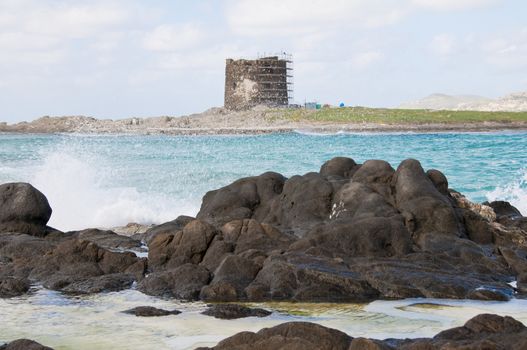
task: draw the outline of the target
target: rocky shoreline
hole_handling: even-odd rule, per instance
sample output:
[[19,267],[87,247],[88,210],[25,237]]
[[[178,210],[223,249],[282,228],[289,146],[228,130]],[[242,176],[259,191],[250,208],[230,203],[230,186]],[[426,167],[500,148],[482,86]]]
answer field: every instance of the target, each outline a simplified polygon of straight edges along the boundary
[[[267,301],[354,302],[421,297],[504,301],[527,296],[527,218],[507,202],[473,203],[448,186],[448,180],[440,171],[432,169],[425,171],[417,160],[405,160],[395,169],[385,161],[371,160],[359,165],[351,158],[338,157],[325,162],[319,171],[288,178],[273,172],[238,180],[229,185],[206,194],[196,218],[182,216],[172,221],[140,231],[131,237],[96,229],[64,233],[47,226],[52,211],[44,194],[29,184],[13,183],[0,185],[0,298],[10,298],[27,293],[34,283],[67,294],[78,295],[124,290],[137,284],[137,289],[149,295],[186,300],[202,300],[208,302],[263,302]],[[371,349],[436,349],[449,342],[468,344],[467,349],[480,349],[476,345],[508,339],[506,344],[525,342],[526,334],[524,326],[509,318],[482,317],[469,321],[464,328],[445,332],[422,344],[418,342],[372,342]],[[316,325],[292,323],[278,326],[260,333],[239,335],[218,345],[218,349],[246,349],[254,342],[263,344],[253,349],[276,349],[277,340],[298,349],[348,349],[356,339]],[[237,307],[220,308],[210,311],[230,318],[234,314],[265,315],[265,310],[247,310]],[[340,343],[310,343],[309,334],[319,333]],[[157,316],[178,312],[154,310],[147,308],[129,312]],[[148,257],[142,257],[147,245]]]
[[22,122],[14,124],[0,123],[0,133],[40,133],[44,134],[55,133],[110,134],[152,135],[221,135],[232,134],[247,135],[300,131],[319,133],[356,132],[441,132],[464,131],[477,132],[507,130],[527,130],[527,122],[498,122],[494,121],[463,123],[421,123],[417,124],[377,123],[370,122],[352,123],[295,121],[286,118],[278,111],[260,106],[252,110],[235,112],[226,110],[222,108],[213,108],[202,113],[179,117],[173,117],[131,118],[116,120],[79,116],[53,117],[43,117],[30,122]]

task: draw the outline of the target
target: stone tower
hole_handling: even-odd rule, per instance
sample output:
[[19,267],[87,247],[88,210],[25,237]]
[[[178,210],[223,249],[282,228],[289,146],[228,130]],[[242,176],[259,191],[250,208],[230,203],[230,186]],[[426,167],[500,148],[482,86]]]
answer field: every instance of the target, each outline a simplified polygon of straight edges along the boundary
[[292,96],[292,62],[291,57],[287,55],[283,55],[283,57],[273,56],[259,58],[255,60],[239,59],[241,60],[226,59],[225,88],[225,99],[224,104],[225,108],[232,110],[244,110],[260,104],[271,106],[287,106]]

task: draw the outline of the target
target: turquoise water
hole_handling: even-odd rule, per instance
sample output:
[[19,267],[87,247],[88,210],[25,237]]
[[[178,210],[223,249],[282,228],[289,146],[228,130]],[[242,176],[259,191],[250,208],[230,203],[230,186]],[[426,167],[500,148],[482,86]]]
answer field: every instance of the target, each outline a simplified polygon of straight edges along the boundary
[[122,225],[129,222],[156,223],[170,220],[181,214],[196,215],[204,192],[225,185],[241,177],[259,174],[271,170],[289,176],[318,170],[323,161],[335,156],[348,156],[360,162],[370,159],[385,159],[395,166],[408,157],[419,159],[425,168],[437,168],[446,174],[451,186],[476,201],[499,198],[510,200],[526,214],[527,210],[527,132],[501,132],[497,133],[413,133],[343,134],[325,135],[294,133],[248,136],[125,136],[61,135],[24,135],[6,134],[0,135],[0,183],[11,181],[28,181],[45,193],[54,210],[50,224],[62,230],[95,226],[106,227]]

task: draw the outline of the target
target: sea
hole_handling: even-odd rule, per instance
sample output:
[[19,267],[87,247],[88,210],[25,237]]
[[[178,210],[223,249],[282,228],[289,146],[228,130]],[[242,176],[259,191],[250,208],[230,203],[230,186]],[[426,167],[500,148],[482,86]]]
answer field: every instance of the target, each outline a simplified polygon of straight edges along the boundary
[[[175,219],[178,215],[197,215],[204,193],[229,184],[239,178],[274,171],[287,177],[319,170],[322,163],[336,156],[351,157],[358,163],[371,159],[384,159],[395,167],[406,158],[418,159],[425,169],[438,169],[448,177],[449,186],[475,201],[508,200],[527,216],[527,131],[414,133],[349,133],[321,134],[300,131],[258,135],[215,135],[179,136],[157,135],[27,134],[0,134],[0,183],[25,181],[32,184],[46,195],[53,210],[49,225],[64,231],[95,227],[110,228],[131,223],[158,224]],[[32,293],[18,298],[0,299],[0,343],[22,337],[33,338],[57,349],[152,349],[190,349],[204,345],[214,345],[217,341],[243,330],[253,331],[287,321],[311,321],[342,330],[353,336],[366,336],[375,338],[432,336],[443,329],[460,325],[477,313],[486,312],[510,315],[527,323],[527,301],[518,299],[507,302],[489,302],[456,300],[412,299],[396,301],[378,301],[368,304],[262,304],[275,312],[270,318],[226,321],[221,321],[199,314],[206,305],[166,300],[146,296],[135,290],[84,297],[66,296],[34,285]],[[125,309],[140,305],[150,305],[184,310],[184,314],[158,319],[144,319],[120,313]]]

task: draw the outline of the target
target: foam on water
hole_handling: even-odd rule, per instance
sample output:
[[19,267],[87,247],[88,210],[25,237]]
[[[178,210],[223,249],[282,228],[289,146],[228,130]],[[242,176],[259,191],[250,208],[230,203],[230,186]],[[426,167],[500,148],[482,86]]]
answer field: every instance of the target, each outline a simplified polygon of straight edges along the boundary
[[488,192],[487,197],[489,201],[500,200],[504,200],[508,201],[520,211],[524,216],[527,215],[527,168],[521,171],[517,179],[511,183],[504,186],[500,186],[493,190]]
[[[252,305],[266,308],[274,312],[270,317],[232,320],[221,320],[199,314],[205,309],[205,304],[199,302],[187,303],[148,296],[134,290],[77,297],[72,297],[37,287],[31,294],[9,299],[0,299],[0,343],[23,337],[30,338],[58,349],[180,349],[193,349],[199,346],[212,346],[222,339],[242,331],[257,331],[265,327],[271,327],[284,322],[299,321],[313,322],[337,329],[356,337],[387,338],[407,338],[430,337],[445,329],[461,325],[477,314],[492,313],[511,316],[523,322],[527,322],[527,300],[512,300],[508,302],[489,302],[462,300],[424,299],[411,299],[392,301],[376,301],[369,304],[265,303]],[[176,309],[183,312],[178,315],[163,317],[138,317],[121,313],[125,310],[146,305],[171,310]]]
[[42,165],[37,167],[29,182],[45,194],[53,210],[49,225],[62,230],[72,230],[93,227],[111,228],[131,222],[138,222],[143,224],[158,223],[169,221],[180,215],[195,215],[198,209],[185,203],[178,203],[177,199],[164,196],[160,193],[140,193],[135,187],[108,187],[106,183],[110,174],[105,167],[97,165],[95,161],[87,159],[80,159],[76,156],[62,152],[55,152],[45,157]]

